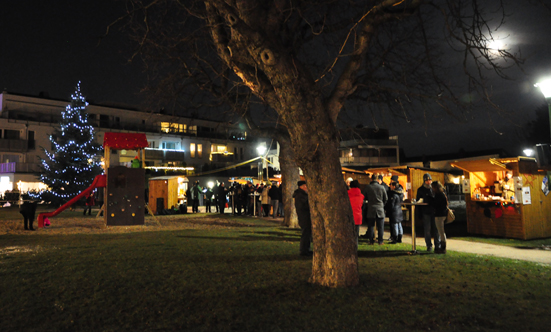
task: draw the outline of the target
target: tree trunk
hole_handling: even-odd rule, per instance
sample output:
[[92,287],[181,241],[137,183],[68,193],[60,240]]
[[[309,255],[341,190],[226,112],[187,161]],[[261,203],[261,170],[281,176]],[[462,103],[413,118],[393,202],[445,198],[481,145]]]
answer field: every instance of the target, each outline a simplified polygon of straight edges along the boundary
[[300,179],[299,168],[294,160],[293,152],[289,138],[280,138],[278,140],[280,147],[279,160],[281,169],[283,184],[282,192],[284,211],[284,220],[283,225],[292,228],[299,228],[298,220],[292,194],[297,188],[297,183]]
[[339,157],[337,129],[327,125],[328,118],[320,117],[315,118],[311,117],[309,121],[295,121],[296,126],[290,131],[296,160],[303,172],[307,182],[308,194],[312,223],[314,252],[312,272],[309,282],[330,287],[347,287],[359,285],[359,276],[357,258],[357,246],[354,237],[354,222],[351,207],[342,173]]

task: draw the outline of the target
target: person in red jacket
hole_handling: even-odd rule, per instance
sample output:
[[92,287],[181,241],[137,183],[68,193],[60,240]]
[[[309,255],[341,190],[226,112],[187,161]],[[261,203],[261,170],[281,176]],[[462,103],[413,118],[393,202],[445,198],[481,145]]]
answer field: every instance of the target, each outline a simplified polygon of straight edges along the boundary
[[350,188],[348,191],[349,198],[350,200],[354,218],[355,230],[355,235],[357,246],[358,244],[358,240],[359,236],[360,226],[362,223],[362,207],[364,200],[364,196],[361,192],[359,187],[359,183],[356,179],[350,182]]

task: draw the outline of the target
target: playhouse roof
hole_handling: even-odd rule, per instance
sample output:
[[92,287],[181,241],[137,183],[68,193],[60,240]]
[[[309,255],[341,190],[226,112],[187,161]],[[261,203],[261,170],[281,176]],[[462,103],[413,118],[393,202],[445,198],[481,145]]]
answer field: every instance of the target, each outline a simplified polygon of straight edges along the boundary
[[136,150],[142,148],[148,147],[147,139],[145,134],[137,133],[122,133],[106,132],[104,136],[103,147],[109,147],[113,149],[122,150],[122,149],[129,150]]

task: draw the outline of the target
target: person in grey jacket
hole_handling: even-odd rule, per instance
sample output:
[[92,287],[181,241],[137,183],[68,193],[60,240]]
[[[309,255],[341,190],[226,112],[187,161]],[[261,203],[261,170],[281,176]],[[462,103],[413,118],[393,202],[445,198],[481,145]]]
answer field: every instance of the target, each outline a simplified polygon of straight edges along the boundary
[[310,246],[312,235],[312,229],[310,212],[308,198],[308,191],[307,186],[305,181],[298,181],[297,185],[299,187],[293,194],[294,201],[299,224],[302,230],[300,242],[300,256],[310,256],[313,254],[310,250]]
[[364,195],[368,201],[367,219],[368,227],[369,244],[374,245],[374,227],[377,223],[378,237],[378,244],[383,245],[384,229],[384,221],[385,215],[384,208],[388,198],[387,193],[384,187],[378,183],[377,175],[373,174],[372,177],[372,182],[364,189]]

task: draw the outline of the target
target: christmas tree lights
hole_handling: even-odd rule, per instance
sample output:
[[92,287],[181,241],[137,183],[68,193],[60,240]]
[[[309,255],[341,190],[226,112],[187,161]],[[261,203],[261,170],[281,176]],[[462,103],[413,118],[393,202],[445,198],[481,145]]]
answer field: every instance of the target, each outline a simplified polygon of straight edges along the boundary
[[62,113],[62,119],[59,124],[59,129],[55,128],[53,134],[49,136],[53,148],[51,152],[43,148],[46,158],[41,161],[41,181],[48,186],[50,190],[40,192],[39,195],[42,200],[51,202],[58,205],[77,195],[89,186],[97,175],[103,172],[98,158],[94,158],[102,153],[102,147],[94,141],[94,127],[88,123],[88,115],[86,111],[88,104],[80,91],[80,81],[76,87],[75,91],[71,96],[71,102]]

